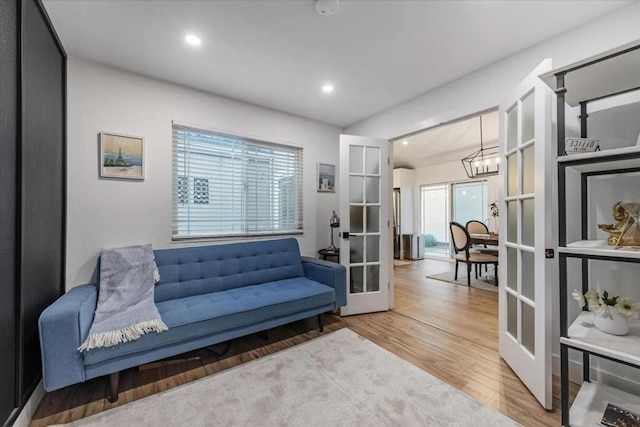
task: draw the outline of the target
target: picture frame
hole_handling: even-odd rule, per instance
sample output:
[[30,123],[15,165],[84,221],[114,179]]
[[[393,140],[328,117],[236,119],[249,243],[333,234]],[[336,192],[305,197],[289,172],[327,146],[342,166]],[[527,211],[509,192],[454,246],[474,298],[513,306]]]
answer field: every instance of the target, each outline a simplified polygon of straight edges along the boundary
[[316,180],[318,192],[335,192],[335,170],[336,166],[333,164],[321,163],[317,163],[317,180]]
[[135,180],[144,180],[144,137],[102,131],[100,135],[99,169],[101,178],[109,178]]

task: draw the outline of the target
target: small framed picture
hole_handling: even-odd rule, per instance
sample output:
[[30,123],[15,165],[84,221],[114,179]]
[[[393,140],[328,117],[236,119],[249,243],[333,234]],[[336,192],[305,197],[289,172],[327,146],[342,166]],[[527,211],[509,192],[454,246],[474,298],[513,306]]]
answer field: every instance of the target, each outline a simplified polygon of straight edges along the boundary
[[118,134],[107,132],[100,132],[100,159],[99,161],[100,177],[139,180],[144,180],[144,138],[128,135]]
[[331,164],[317,163],[317,191],[322,192],[335,192],[335,165]]

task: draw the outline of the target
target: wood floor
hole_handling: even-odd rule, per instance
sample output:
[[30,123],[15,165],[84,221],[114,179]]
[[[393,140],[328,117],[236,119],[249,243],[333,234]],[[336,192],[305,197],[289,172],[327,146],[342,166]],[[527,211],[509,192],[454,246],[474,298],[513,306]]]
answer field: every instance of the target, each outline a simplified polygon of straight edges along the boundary
[[[425,260],[394,268],[395,286],[395,309],[387,312],[345,317],[330,315],[325,317],[325,333],[346,327],[426,371],[484,404],[527,426],[560,426],[558,379],[554,378],[554,411],[543,410],[498,354],[497,294],[427,278],[427,274],[437,274],[451,269],[451,264],[445,262]],[[230,353],[221,358],[207,351],[194,354],[198,359],[128,370],[122,373],[119,400],[112,405],[105,398],[106,379],[99,378],[46,394],[37,410],[30,426],[37,427],[73,421],[215,373],[254,359],[276,352],[320,336],[313,318],[270,330],[268,340],[258,334],[234,340]]]

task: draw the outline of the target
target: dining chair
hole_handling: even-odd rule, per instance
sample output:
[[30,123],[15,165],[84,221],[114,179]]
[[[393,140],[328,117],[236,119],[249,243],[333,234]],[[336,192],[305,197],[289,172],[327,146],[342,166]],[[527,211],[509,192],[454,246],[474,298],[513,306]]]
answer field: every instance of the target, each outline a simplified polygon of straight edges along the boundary
[[[455,275],[454,280],[458,279],[458,267],[460,262],[465,263],[467,268],[467,283],[470,287],[471,270],[473,265],[481,265],[494,264],[496,287],[498,283],[498,258],[497,256],[481,252],[474,252],[470,251],[470,234],[466,227],[456,222],[451,221],[450,228],[455,255]],[[478,272],[476,268],[475,274],[478,279]]]
[[482,222],[477,220],[471,220],[466,223],[466,229],[468,230],[469,234],[490,234],[489,231],[488,227]]
[[[478,220],[471,220],[466,223],[465,227],[470,234],[490,234],[489,230],[486,224]],[[481,252],[490,254],[496,256],[498,255],[498,250],[494,247],[488,248],[486,244],[478,243],[472,247],[474,248],[473,252]],[[487,265],[485,265],[485,271],[487,271]],[[477,264],[476,266],[476,272],[477,270]]]

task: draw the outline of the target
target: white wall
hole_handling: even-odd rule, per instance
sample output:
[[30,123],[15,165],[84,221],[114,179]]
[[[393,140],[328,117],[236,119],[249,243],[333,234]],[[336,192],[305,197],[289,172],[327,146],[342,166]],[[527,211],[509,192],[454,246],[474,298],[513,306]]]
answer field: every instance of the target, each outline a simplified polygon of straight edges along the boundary
[[[574,29],[472,73],[466,76],[346,128],[345,133],[381,137],[391,139],[461,117],[496,107],[509,92],[545,58],[552,58],[554,68],[571,63],[596,54],[640,39],[640,2],[634,2],[582,27]],[[567,17],[567,26],[571,25],[570,17]]]
[[[339,128],[142,76],[129,73],[77,58],[70,58],[68,64],[68,121],[67,272],[66,289],[94,280],[97,257],[103,248],[149,243],[155,248],[179,247],[171,239],[172,120],[198,125],[228,133],[293,144],[304,147],[304,234],[298,238],[303,255],[316,256],[316,250],[329,245],[329,220],[332,210],[338,210],[337,193],[317,193],[316,188],[316,162],[338,164]],[[145,137],[145,178],[144,182],[100,179],[98,172],[98,135],[101,130]]]

